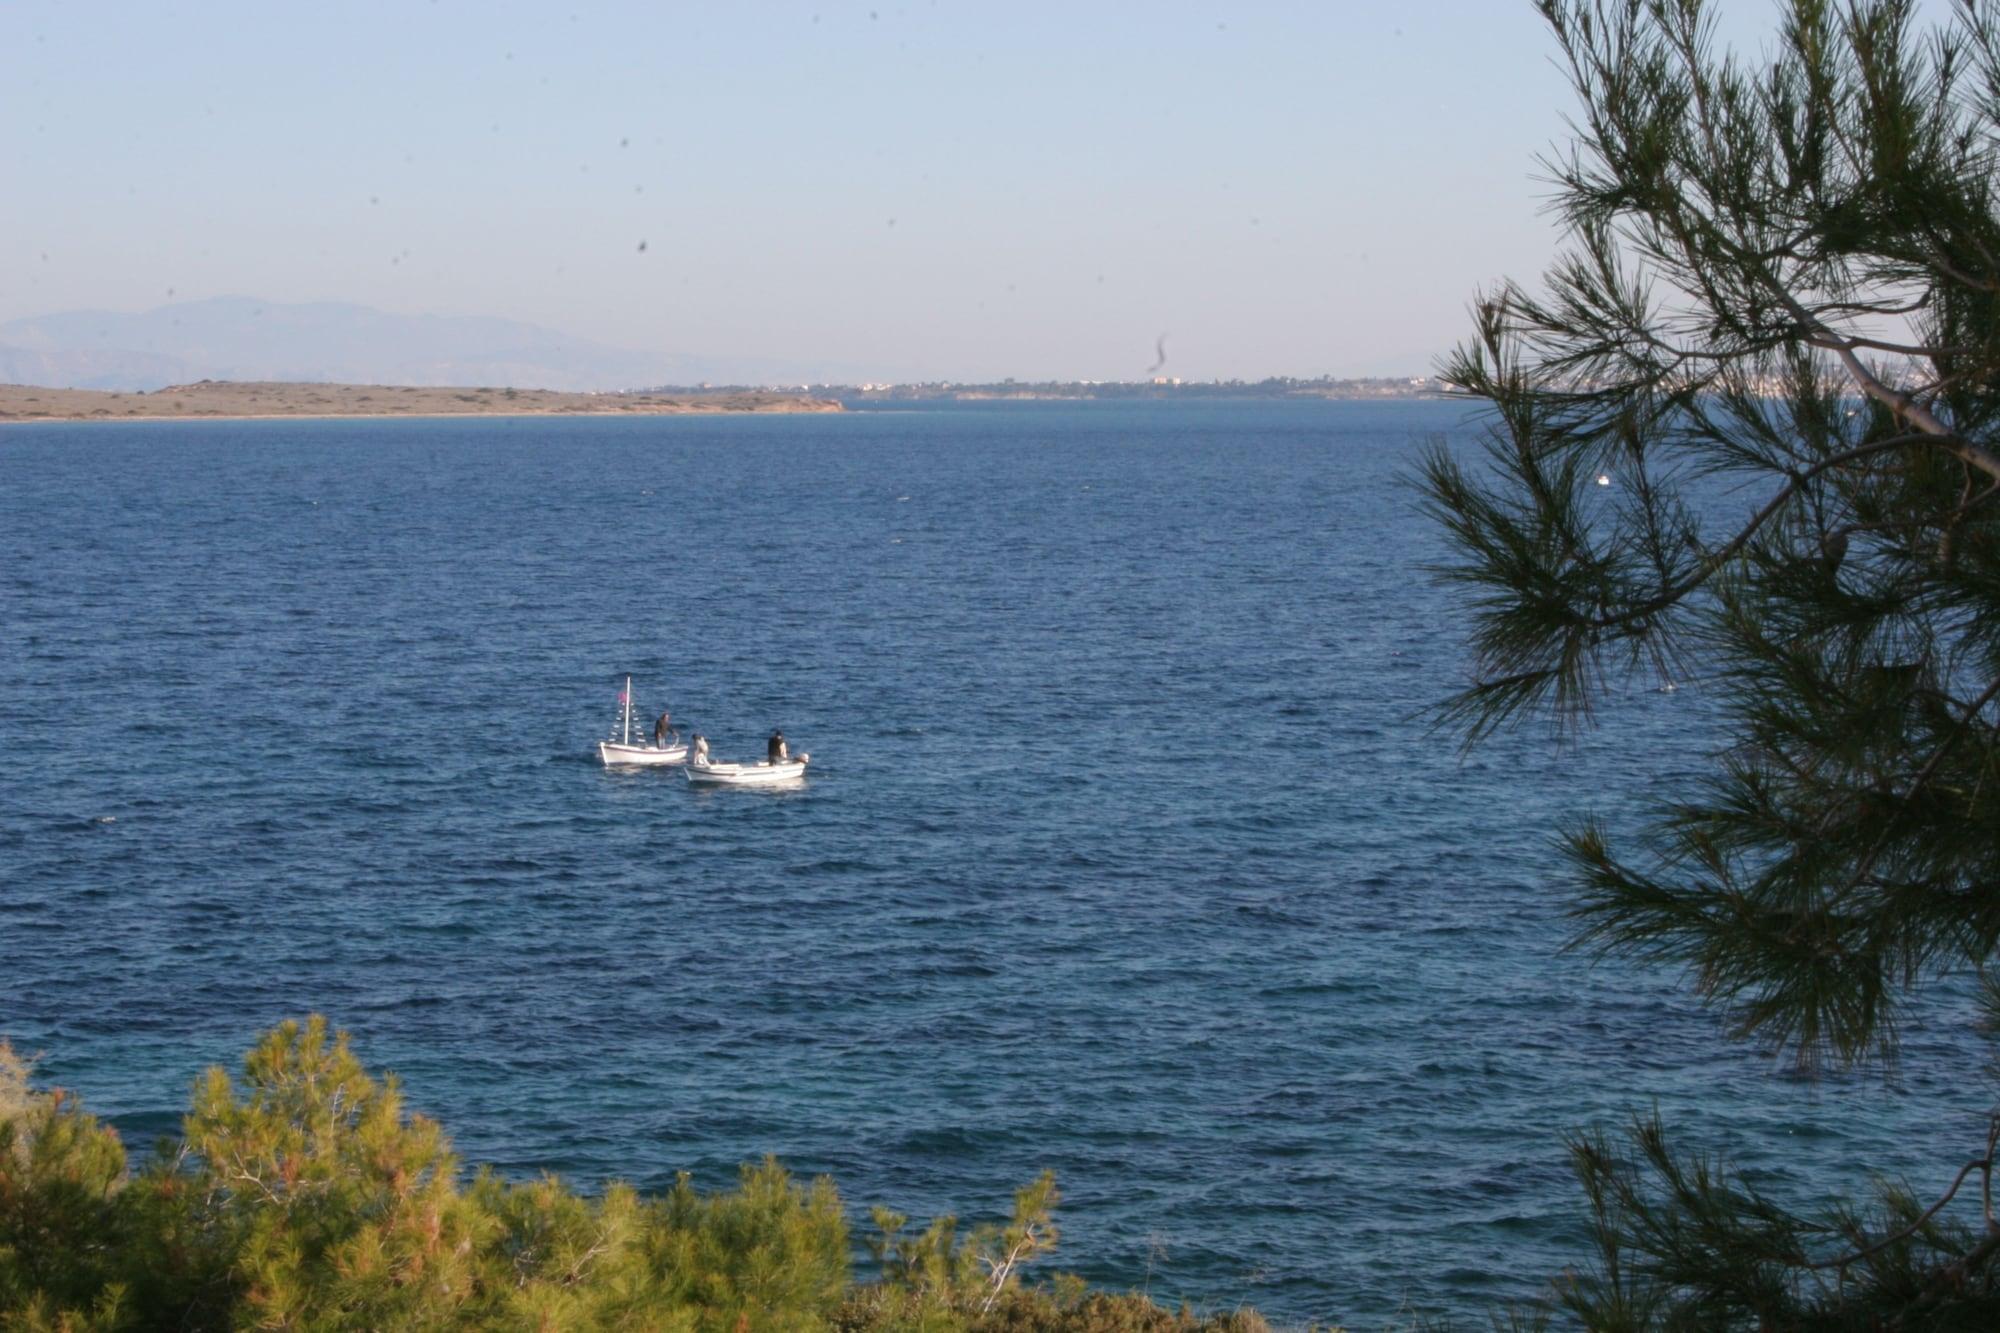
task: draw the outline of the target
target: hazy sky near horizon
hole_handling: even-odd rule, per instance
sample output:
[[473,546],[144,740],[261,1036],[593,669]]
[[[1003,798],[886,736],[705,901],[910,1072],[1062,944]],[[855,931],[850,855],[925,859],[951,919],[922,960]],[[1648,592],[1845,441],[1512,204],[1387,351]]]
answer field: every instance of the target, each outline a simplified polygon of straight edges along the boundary
[[[1558,246],[1533,158],[1562,137],[1571,97],[1528,0],[1432,0],[1428,3],[982,4],[886,0],[694,6],[575,2],[99,5],[13,0],[0,8],[1,248],[0,320],[81,308],[132,310],[217,295],[355,302],[401,312],[506,316],[629,348],[838,366],[885,378],[1136,378],[1167,335],[1167,373],[1191,378],[1423,373],[1467,328],[1466,306],[1484,283],[1539,274]],[[1768,29],[1772,6],[1748,2],[1728,15],[1753,42]]]

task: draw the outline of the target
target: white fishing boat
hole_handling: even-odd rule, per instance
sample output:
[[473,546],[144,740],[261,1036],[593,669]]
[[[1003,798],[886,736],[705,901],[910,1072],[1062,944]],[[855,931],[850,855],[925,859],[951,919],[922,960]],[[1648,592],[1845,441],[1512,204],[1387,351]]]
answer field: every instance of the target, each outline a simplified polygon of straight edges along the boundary
[[697,785],[739,786],[763,786],[784,784],[802,780],[811,757],[805,753],[787,757],[776,762],[738,763],[715,760],[709,757],[705,742],[697,738],[695,752],[683,769],[688,782]]
[[647,742],[642,723],[637,743],[633,737],[633,702],[631,679],[628,675],[621,699],[623,727],[598,745],[601,760],[607,766],[650,766],[683,764],[687,761],[689,748],[671,728],[656,736],[653,742]]
[[795,760],[776,764],[761,762],[750,764],[712,761],[702,765],[689,764],[682,769],[688,781],[695,785],[730,785],[734,786],[775,785],[801,780],[806,772],[808,756],[802,755]]

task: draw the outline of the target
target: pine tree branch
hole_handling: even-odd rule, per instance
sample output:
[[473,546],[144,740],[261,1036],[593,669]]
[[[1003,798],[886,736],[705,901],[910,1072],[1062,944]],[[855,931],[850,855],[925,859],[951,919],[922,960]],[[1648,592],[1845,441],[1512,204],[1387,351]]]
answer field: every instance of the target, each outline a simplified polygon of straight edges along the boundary
[[[1940,1198],[1908,1225],[1868,1246],[1851,1253],[1820,1261],[1802,1263],[1802,1267],[1810,1270],[1845,1269],[1917,1234],[1944,1208],[1950,1203],[1969,1176],[1977,1170],[1989,1179],[1995,1162],[1995,1145],[2000,1142],[2000,1117],[1995,1117],[1990,1128],[1987,1156],[1966,1163],[1957,1174],[1952,1184]],[[1978,1248],[1988,1248],[1994,1240],[2000,1240],[1999,1232]],[[1977,1249],[1966,1256],[1968,1261]]]
[[1804,484],[1826,471],[1880,453],[1889,452],[1920,443],[1934,442],[1936,437],[1926,434],[1906,434],[1874,442],[1825,458],[1794,474],[1730,541],[1706,557],[1693,574],[1641,604],[1612,615],[1587,619],[1582,623],[1595,630],[1609,629],[1655,615],[1673,606],[1715,575],[1801,490]]
[[1899,798],[1896,813],[1885,825],[1848,880],[1843,893],[1850,892],[1868,878],[1888,845],[1900,817],[1908,812],[1916,798],[1935,776],[1941,763],[1977,720],[1982,709],[2000,695],[2000,677],[1996,679],[1980,696],[1970,704],[1949,735],[1937,745],[1928,759]]
[[1936,437],[1957,456],[2000,481],[2000,456],[1960,436],[1912,397],[1890,387],[1874,375],[1855,353],[1855,342],[1841,336],[1813,315],[1784,287],[1765,274],[1772,291],[1803,325],[1817,333],[1806,341],[1831,351],[1840,359],[1863,392],[1915,425],[1926,434]]
[[[1977,348],[1961,345],[1904,344],[1850,334],[1843,339],[1848,346],[1914,357],[1933,358],[1941,356],[1959,356],[1975,354]],[[1824,346],[1825,344],[1809,339],[1813,346]]]

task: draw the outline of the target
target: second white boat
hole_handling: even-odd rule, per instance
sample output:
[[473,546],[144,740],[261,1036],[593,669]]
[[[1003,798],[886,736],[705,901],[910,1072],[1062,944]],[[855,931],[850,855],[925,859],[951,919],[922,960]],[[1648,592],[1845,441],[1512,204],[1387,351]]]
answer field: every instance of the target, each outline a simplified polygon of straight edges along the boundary
[[802,780],[810,757],[802,755],[795,759],[775,764],[767,762],[749,764],[722,762],[710,762],[703,764],[688,763],[683,770],[688,781],[696,785],[773,785]]
[[710,756],[705,738],[696,735],[692,743],[692,752],[683,770],[688,781],[694,785],[767,786],[797,782],[803,778],[811,755],[802,753],[794,757],[785,753],[781,736],[773,736],[773,758],[758,763],[736,763],[715,760]]

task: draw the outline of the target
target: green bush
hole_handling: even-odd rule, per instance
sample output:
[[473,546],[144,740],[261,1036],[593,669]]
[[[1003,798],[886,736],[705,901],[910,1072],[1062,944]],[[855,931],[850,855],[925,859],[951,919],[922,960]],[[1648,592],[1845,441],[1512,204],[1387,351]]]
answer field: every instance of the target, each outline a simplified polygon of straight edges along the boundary
[[116,1278],[130,1239],[121,1187],[126,1177],[126,1155],[114,1131],[101,1125],[61,1092],[38,1093],[29,1086],[27,1064],[0,1042],[0,1323],[27,1329],[63,1327],[77,1330],[120,1327],[123,1291]]
[[1206,1319],[1158,1307],[1142,1296],[1090,1292],[1075,1278],[1028,1289],[1021,1272],[1055,1248],[1055,1179],[1047,1174],[1018,1193],[1011,1221],[962,1231],[950,1216],[906,1237],[903,1216],[875,1209],[878,1281],[855,1283],[845,1208],[829,1179],[798,1184],[774,1159],[743,1167],[735,1190],[703,1194],[685,1175],[658,1200],[615,1182],[594,1198],[578,1195],[553,1176],[515,1184],[482,1170],[467,1183],[439,1125],[405,1109],[397,1081],[371,1079],[341,1035],[317,1017],[272,1030],[249,1052],[240,1081],[212,1068],[197,1085],[183,1130],[134,1175],[116,1135],[61,1092],[33,1089],[26,1064],[0,1042],[0,1333],[124,1333],[135,1330],[627,1329],[666,1333],[887,1333],[891,1330],[998,1333],[1258,1333],[1267,1326],[1249,1312]]

